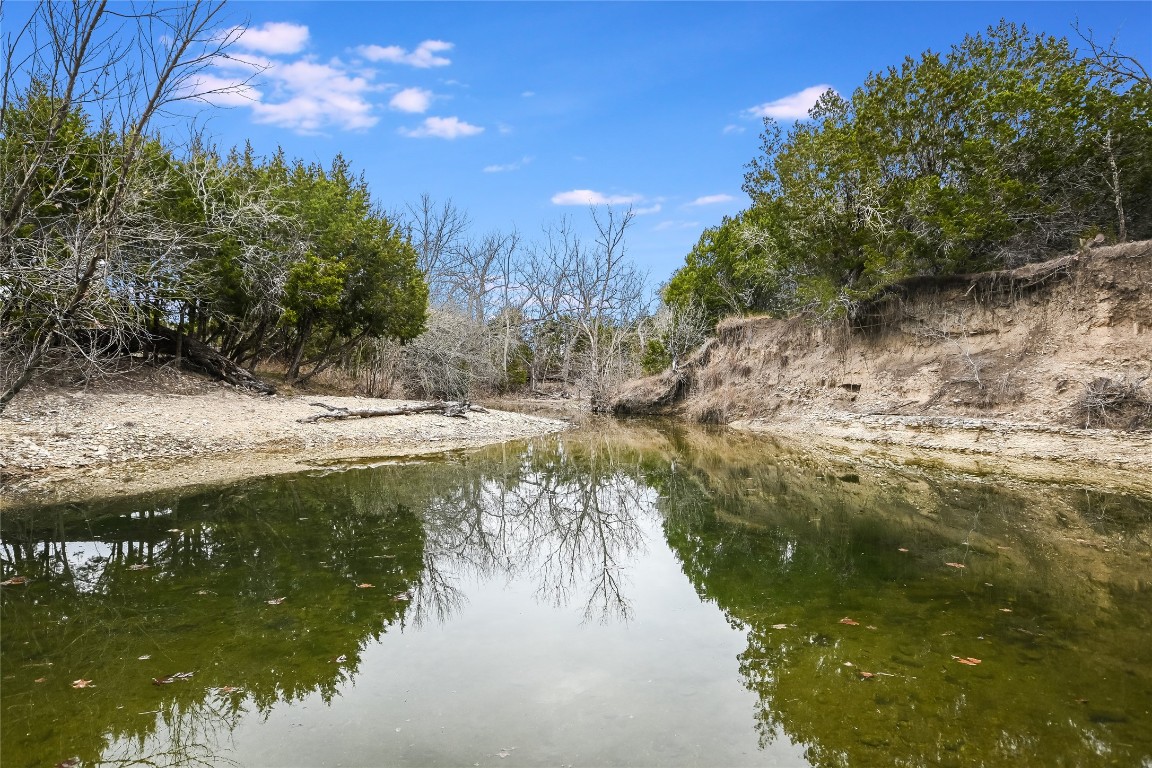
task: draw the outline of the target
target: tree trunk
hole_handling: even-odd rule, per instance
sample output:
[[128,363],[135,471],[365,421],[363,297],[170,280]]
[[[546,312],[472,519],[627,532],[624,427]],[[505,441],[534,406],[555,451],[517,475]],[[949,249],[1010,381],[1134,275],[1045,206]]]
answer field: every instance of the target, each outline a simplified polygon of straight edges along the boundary
[[304,319],[298,331],[298,337],[293,354],[292,360],[286,375],[288,381],[293,382],[299,377],[299,369],[302,361],[305,345],[311,333],[312,325],[312,318],[309,316]]
[[264,394],[275,394],[275,388],[234,363],[211,347],[180,332],[161,326],[154,335],[154,348],[158,350],[181,350],[183,366],[209,374],[237,386]]
[[1112,133],[1110,129],[1105,136],[1105,143],[1111,174],[1111,186],[1114,196],[1114,204],[1118,219],[1118,242],[1126,242],[1126,218],[1123,205],[1123,199],[1118,168],[1112,143]]

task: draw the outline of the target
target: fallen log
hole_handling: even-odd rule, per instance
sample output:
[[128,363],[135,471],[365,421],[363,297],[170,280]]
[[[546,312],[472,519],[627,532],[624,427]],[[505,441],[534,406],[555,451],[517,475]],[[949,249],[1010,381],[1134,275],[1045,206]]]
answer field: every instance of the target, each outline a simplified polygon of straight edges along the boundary
[[417,403],[389,408],[373,408],[353,409],[333,406],[319,402],[309,403],[315,407],[325,408],[326,412],[299,419],[298,423],[313,423],[325,419],[341,420],[356,418],[367,418],[389,416],[411,415],[425,413],[434,413],[457,418],[466,418],[466,412],[487,413],[486,409],[472,404],[466,401],[455,402]]
[[231,384],[263,394],[276,394],[275,387],[238,365],[206,344],[170,328],[161,326],[152,330],[150,334],[155,350],[175,357],[178,353],[182,367],[202,372],[223,380]]

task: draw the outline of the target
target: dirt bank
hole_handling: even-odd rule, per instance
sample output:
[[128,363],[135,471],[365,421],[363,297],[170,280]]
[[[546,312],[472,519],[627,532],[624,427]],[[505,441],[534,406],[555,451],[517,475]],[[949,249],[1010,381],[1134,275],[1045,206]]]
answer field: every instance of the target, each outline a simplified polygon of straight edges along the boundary
[[562,430],[569,425],[565,421],[497,410],[457,418],[428,414],[300,424],[297,420],[322,410],[308,404],[318,401],[337,406],[357,408],[398,406],[398,401],[322,396],[255,396],[225,385],[169,371],[155,371],[82,390],[33,388],[14,400],[0,420],[0,502],[4,507],[135,494],[162,489],[224,483],[251,477],[299,471],[350,457],[396,458],[463,449]]
[[741,318],[721,322],[716,335],[683,368],[631,383],[614,403],[615,412],[668,414],[760,432],[786,434],[889,457],[895,462],[936,464],[974,472],[1014,474],[1044,481],[1098,482],[1148,492],[1152,487],[1152,277],[1152,242],[1145,241],[1082,252],[1020,270],[907,283],[867,309],[855,326],[817,322],[810,318]]

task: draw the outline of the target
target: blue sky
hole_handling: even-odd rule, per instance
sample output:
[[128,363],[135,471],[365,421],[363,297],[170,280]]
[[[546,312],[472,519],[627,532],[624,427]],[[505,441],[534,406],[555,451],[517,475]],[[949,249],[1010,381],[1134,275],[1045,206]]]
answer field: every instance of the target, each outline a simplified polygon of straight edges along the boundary
[[221,148],[249,141],[263,155],[281,145],[290,156],[327,163],[339,151],[365,174],[379,203],[395,210],[427,193],[437,200],[451,199],[472,217],[476,233],[517,228],[527,240],[538,236],[542,225],[565,214],[584,222],[589,201],[632,205],[638,214],[629,238],[629,254],[659,283],[675,269],[706,227],[743,208],[742,166],[756,155],[762,112],[790,123],[828,85],[847,95],[869,74],[929,48],[940,51],[1003,18],[1027,24],[1032,30],[1071,36],[1075,20],[1147,63],[1152,63],[1152,2],[917,3],[740,3],[238,2],[230,5],[231,16],[251,27],[231,52],[268,66],[247,96],[227,109],[207,109],[199,119]]

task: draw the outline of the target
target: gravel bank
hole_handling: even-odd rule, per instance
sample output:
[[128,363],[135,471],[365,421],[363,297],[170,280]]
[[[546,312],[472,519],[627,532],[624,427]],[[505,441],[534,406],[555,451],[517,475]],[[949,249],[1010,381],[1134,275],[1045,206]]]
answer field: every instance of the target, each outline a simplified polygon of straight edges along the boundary
[[158,392],[156,379],[121,383],[86,390],[38,389],[20,394],[0,419],[0,502],[6,507],[137,494],[169,488],[225,483],[251,477],[299,471],[344,458],[416,456],[469,448],[560,431],[570,426],[562,420],[495,410],[459,418],[425,414],[300,424],[297,420],[321,410],[308,404],[319,401],[333,406],[355,408],[396,406],[402,401],[319,395],[266,397],[250,395],[229,387],[169,373]]

